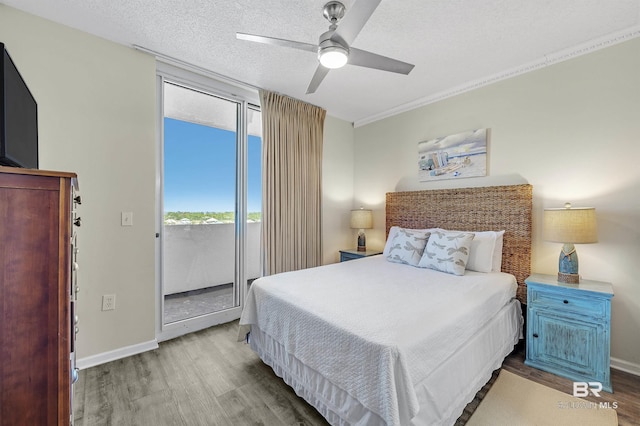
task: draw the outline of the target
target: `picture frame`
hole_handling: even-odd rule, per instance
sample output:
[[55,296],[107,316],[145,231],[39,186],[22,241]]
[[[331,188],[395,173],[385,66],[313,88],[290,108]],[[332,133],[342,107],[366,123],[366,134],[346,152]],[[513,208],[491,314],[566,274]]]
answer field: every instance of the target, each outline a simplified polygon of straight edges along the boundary
[[424,141],[418,142],[418,173],[420,182],[486,176],[487,172],[487,142],[488,128],[482,128]]

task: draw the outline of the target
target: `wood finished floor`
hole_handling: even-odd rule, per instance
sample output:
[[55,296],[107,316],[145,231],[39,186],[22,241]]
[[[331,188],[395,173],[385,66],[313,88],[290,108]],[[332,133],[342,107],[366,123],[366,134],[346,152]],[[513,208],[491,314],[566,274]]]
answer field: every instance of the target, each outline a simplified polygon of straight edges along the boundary
[[[75,386],[75,426],[123,425],[151,425],[155,426],[178,425],[327,425],[326,421],[265,365],[246,344],[236,342],[238,323],[235,321],[162,343],[159,349],[84,370]],[[640,378],[612,369],[614,394],[603,393],[603,398],[592,400],[596,402],[606,401],[618,403],[617,413],[620,425],[640,425]],[[573,382],[524,365],[524,350],[521,344],[505,361],[503,368],[514,373],[566,393],[571,393]]]

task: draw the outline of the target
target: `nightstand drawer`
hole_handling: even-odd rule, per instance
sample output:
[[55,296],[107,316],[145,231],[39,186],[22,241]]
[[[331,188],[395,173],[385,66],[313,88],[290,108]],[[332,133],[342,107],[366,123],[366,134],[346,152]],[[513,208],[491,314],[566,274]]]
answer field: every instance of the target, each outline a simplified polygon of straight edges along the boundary
[[562,294],[556,293],[548,289],[540,290],[532,287],[529,297],[528,302],[532,307],[541,308],[557,309],[561,312],[568,312],[581,314],[598,317],[605,317],[608,311],[609,301],[606,299],[601,299],[590,297],[584,297],[573,295],[569,295],[565,292]]

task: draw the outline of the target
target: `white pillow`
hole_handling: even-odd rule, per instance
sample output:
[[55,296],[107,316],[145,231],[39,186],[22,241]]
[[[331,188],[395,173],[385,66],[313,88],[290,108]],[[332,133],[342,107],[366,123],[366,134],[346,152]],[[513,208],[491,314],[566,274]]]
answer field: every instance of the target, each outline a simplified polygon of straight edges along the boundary
[[417,266],[421,259],[425,246],[430,235],[430,233],[423,230],[415,230],[399,228],[394,233],[393,239],[389,238],[390,242],[386,259],[392,262],[408,264],[413,266]]
[[[501,268],[503,239],[504,230],[500,231],[478,231],[470,232],[475,235],[471,243],[469,255],[466,266],[466,269],[484,273],[491,272],[500,272]],[[460,231],[442,230],[448,232],[468,232],[466,231]]]
[[503,238],[505,231],[496,231],[496,241],[494,249],[493,261],[492,272],[501,272],[502,256],[503,242]]
[[456,232],[437,230],[432,232],[418,266],[432,269],[456,275],[464,275],[464,273],[469,255],[471,243],[474,238],[474,233],[468,232]]
[[[494,261],[498,236],[498,233],[493,231],[483,231],[481,232],[474,232],[474,238],[471,244],[469,258],[467,264],[467,269],[480,272],[489,272],[493,271],[494,265]],[[499,256],[501,262],[501,246]]]

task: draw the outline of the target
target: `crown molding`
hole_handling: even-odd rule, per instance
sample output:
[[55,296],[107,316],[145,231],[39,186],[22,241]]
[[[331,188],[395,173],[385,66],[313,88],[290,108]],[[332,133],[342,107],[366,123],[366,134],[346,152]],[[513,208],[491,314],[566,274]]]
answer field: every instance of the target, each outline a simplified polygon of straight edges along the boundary
[[444,91],[401,105],[383,112],[353,122],[353,127],[360,127],[392,116],[434,103],[507,79],[533,71],[561,62],[621,43],[635,38],[640,37],[640,26],[635,26],[620,32],[613,33],[570,48],[561,50],[544,56],[536,60],[477,80],[471,81]]

